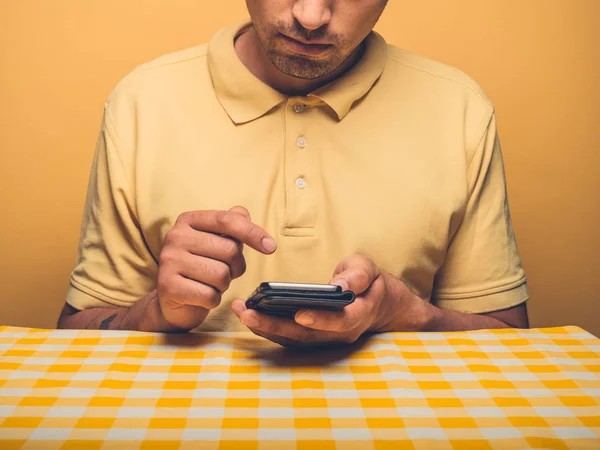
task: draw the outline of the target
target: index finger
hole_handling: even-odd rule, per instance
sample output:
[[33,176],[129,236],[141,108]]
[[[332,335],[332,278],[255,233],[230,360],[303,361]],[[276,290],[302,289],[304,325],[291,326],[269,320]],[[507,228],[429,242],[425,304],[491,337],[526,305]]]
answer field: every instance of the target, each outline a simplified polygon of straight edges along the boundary
[[264,254],[271,254],[277,249],[277,242],[261,227],[238,213],[230,211],[192,211],[181,214],[178,219],[178,222],[187,224],[196,230],[206,232],[224,235],[239,241]]
[[[251,217],[249,212],[245,207],[241,206],[234,206],[227,211],[232,212],[233,212],[241,215],[251,221]],[[241,252],[243,252],[244,246],[243,242],[235,241],[238,246],[239,247]],[[224,236],[222,237],[226,237],[228,236]]]

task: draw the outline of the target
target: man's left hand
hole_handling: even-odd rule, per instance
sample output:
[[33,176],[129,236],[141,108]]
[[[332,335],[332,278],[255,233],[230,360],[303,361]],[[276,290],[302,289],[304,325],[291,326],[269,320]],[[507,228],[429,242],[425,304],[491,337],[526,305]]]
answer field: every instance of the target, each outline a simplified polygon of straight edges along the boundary
[[232,309],[243,324],[256,334],[284,346],[310,346],[320,344],[353,343],[366,332],[381,332],[401,329],[405,331],[419,331],[423,325],[425,313],[425,302],[416,295],[401,281],[382,271],[368,258],[358,255],[354,255],[344,259],[336,268],[330,284],[339,285],[344,290],[352,290],[356,295],[355,301],[340,311],[310,310],[299,310],[293,319],[273,316],[247,309],[243,300],[237,299],[232,304]]

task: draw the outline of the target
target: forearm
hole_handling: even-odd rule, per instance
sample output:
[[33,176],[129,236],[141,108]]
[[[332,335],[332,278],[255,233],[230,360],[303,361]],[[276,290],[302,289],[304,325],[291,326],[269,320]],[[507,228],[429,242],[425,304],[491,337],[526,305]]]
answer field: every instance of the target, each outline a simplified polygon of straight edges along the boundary
[[439,308],[421,299],[411,291],[400,281],[385,273],[387,283],[390,288],[388,294],[390,299],[389,308],[384,314],[378,331],[435,331],[439,332],[454,331],[464,331],[484,329],[513,328],[525,328],[529,327],[526,305],[522,304],[508,309],[482,314],[474,314],[454,311]]
[[425,325],[422,331],[435,331],[439,332],[454,331],[464,331],[486,329],[510,328],[514,326],[489,315],[473,314],[442,309],[428,303],[424,303],[427,311]]
[[144,331],[170,332],[179,330],[164,319],[158,300],[157,292],[155,290],[139,300],[130,307],[98,308],[92,308],[80,311],[66,304],[58,322],[58,328],[69,329],[125,330]]

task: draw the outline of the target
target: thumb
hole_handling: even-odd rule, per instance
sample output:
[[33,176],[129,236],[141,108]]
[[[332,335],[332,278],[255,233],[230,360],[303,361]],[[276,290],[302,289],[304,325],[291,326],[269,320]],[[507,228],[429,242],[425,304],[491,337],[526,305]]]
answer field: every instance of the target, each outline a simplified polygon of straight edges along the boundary
[[364,293],[379,276],[380,272],[378,268],[373,261],[360,255],[353,255],[346,258],[338,264],[334,272],[333,277],[329,284],[337,285],[341,286],[343,290],[351,290],[357,295]]

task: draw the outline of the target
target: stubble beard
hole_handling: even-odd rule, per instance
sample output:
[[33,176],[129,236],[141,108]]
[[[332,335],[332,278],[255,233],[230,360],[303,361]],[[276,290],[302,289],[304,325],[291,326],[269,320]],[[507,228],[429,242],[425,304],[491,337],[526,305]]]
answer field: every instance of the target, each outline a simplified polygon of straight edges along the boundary
[[[343,63],[344,58],[339,49],[343,48],[341,41],[337,35],[326,35],[324,30],[319,30],[309,33],[296,23],[291,27],[280,24],[268,27],[262,34],[256,30],[261,44],[266,54],[271,62],[278,70],[287,75],[297,78],[307,80],[314,80],[325,76],[329,74],[339,67]],[[319,38],[319,39],[326,38],[325,40],[333,45],[331,50],[328,50],[326,57],[319,59],[308,56],[298,55],[286,52],[278,49],[277,37],[281,31],[285,31],[288,36],[299,37],[306,41]]]
[[286,54],[282,54],[271,45],[265,48],[268,58],[278,70],[287,75],[297,78],[307,80],[314,80],[326,76],[338,68],[344,60],[336,54],[324,60],[313,60],[307,57]]

